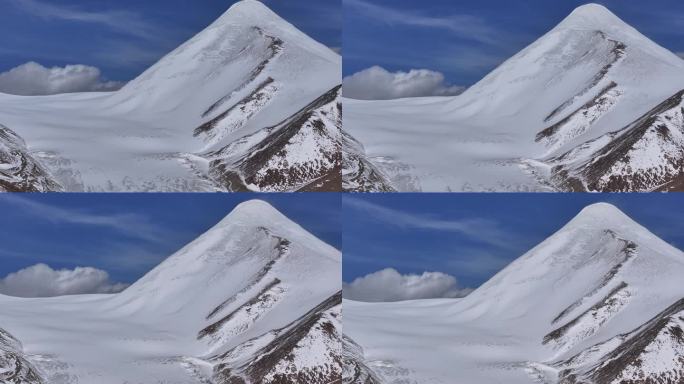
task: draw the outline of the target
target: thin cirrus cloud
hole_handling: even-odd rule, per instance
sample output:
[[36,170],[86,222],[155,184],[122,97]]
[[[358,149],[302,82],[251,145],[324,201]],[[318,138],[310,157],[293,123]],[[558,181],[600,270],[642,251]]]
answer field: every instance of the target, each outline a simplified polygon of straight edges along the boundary
[[344,6],[357,11],[364,16],[389,25],[401,25],[419,27],[443,29],[457,35],[462,38],[487,44],[500,44],[497,31],[480,18],[469,15],[459,14],[441,17],[429,16],[414,12],[402,11],[389,7],[374,4],[365,0],[344,0]]
[[380,205],[359,198],[350,197],[343,199],[343,204],[350,208],[359,210],[366,213],[366,217],[379,221],[385,224],[401,228],[429,230],[459,233],[467,237],[471,240],[486,244],[502,249],[512,249],[517,242],[515,235],[501,229],[499,223],[490,220],[465,218],[456,220],[450,219],[444,219],[402,211]]
[[464,91],[465,87],[446,84],[444,75],[439,72],[426,69],[412,69],[407,72],[402,71],[390,72],[379,66],[374,66],[343,78],[343,92],[345,97],[364,100],[381,100],[411,97],[432,96],[447,96],[458,95]]
[[87,225],[108,228],[126,236],[151,242],[161,243],[168,240],[169,236],[173,235],[167,230],[150,222],[146,216],[132,213],[96,214],[85,211],[69,210],[16,195],[9,194],[3,197],[3,201],[8,204],[12,204],[16,207],[22,207],[26,213],[54,223],[65,224]]
[[121,33],[147,39],[154,39],[158,34],[158,29],[144,20],[138,13],[122,10],[88,11],[74,7],[56,5],[52,2],[41,1],[37,0],[8,0],[19,9],[34,16],[47,20],[53,20],[72,21],[102,25]]
[[422,299],[445,298],[459,298],[468,295],[473,289],[459,287],[457,279],[450,275],[439,272],[425,272],[421,274],[409,274],[403,275],[393,268],[387,268],[356,279],[350,283],[343,284],[343,296],[347,299],[368,302],[389,302]]
[[40,263],[9,274],[5,277],[0,279],[0,294],[19,297],[49,297],[67,295],[105,293],[115,293],[124,290],[128,285],[111,281],[107,272],[103,270],[90,267],[77,267],[73,269],[62,269],[56,270],[45,264]]
[[48,95],[64,93],[102,91],[113,91],[122,87],[124,83],[102,79],[101,71],[96,67],[78,64],[47,68],[36,62],[28,62],[0,74],[0,92],[4,93],[27,96],[34,95]]

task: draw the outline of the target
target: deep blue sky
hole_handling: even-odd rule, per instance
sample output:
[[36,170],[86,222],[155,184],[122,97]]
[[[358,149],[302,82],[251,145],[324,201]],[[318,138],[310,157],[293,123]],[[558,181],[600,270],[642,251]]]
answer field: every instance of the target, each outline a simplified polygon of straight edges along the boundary
[[136,280],[153,267],[218,222],[242,201],[258,198],[266,200],[291,219],[331,245],[341,249],[340,198],[338,194],[308,193],[304,194],[43,194],[0,194],[0,271],[0,277],[37,263],[45,263],[54,268],[73,268],[77,266],[88,266],[107,270],[114,281],[130,283]]
[[343,277],[345,282],[390,266],[404,274],[437,271],[454,275],[462,286],[474,288],[483,283],[511,261],[517,258],[558,230],[586,206],[595,202],[610,202],[660,237],[681,249],[684,245],[684,194],[667,194],[416,194],[344,195],[342,206],[343,248]]
[[[28,61],[35,61],[47,66],[74,64],[84,64],[99,67],[108,80],[131,80],[164,55],[203,29],[216,19],[236,1],[231,0],[1,0],[0,5],[0,73]],[[278,14],[317,40],[331,47],[341,47],[341,0],[264,0],[266,4]]]
[[[440,71],[446,75],[447,82],[458,85],[472,85],[503,61],[516,53],[555,26],[575,8],[589,2],[577,0],[480,0],[476,1],[448,0],[344,0],[344,22],[343,26],[344,68],[345,76],[374,65],[379,65],[391,71],[424,68]],[[621,18],[661,45],[675,52],[684,52],[684,2],[680,0],[603,0],[595,2],[605,5]]]

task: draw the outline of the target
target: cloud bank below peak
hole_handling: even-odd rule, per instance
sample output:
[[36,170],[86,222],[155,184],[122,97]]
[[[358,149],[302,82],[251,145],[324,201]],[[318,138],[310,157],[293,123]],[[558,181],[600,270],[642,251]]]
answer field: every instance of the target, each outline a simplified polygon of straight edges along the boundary
[[59,94],[64,93],[106,91],[112,91],[120,89],[125,83],[104,80],[100,70],[96,67],[79,64],[48,68],[36,62],[28,62],[0,74],[0,92],[10,94],[26,96]]
[[343,93],[345,97],[363,100],[382,100],[413,97],[436,96],[451,96],[461,94],[466,88],[462,86],[446,84],[444,73],[425,69],[412,69],[407,72],[401,71],[391,72],[379,66],[373,66],[343,78]]
[[455,277],[439,272],[425,272],[421,275],[415,274],[409,274],[403,275],[393,268],[387,268],[356,279],[352,282],[343,284],[343,294],[346,299],[368,302],[389,302],[409,300],[441,298],[459,298],[468,295],[473,289],[459,287],[458,282]]
[[48,297],[81,294],[114,293],[124,290],[128,285],[121,283],[115,283],[110,281],[109,275],[106,271],[90,267],[77,267],[73,269],[62,269],[56,270],[45,264],[40,263],[20,270],[10,274],[0,280],[0,294],[19,297]]

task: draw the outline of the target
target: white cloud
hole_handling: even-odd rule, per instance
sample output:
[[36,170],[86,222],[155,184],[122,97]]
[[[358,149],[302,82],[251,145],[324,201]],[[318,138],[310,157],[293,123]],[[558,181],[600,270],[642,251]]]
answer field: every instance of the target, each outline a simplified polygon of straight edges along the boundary
[[104,227],[114,230],[133,238],[162,243],[168,241],[169,237],[178,234],[155,224],[146,216],[134,213],[93,213],[77,209],[67,209],[44,203],[16,194],[5,194],[1,203],[22,207],[26,213],[43,220],[59,224],[69,224]]
[[676,52],[676,55],[683,59],[684,59],[684,52]]
[[103,80],[99,68],[83,65],[67,65],[63,67],[57,67],[47,68],[35,62],[28,62],[6,72],[0,73],[0,92],[19,95],[46,95],[62,93],[98,91],[112,91],[120,88],[124,83]]
[[425,69],[412,69],[408,72],[390,72],[380,66],[374,66],[343,78],[343,92],[345,97],[367,100],[392,99],[408,97],[457,95],[464,91],[465,87],[446,85],[443,73]]
[[414,274],[402,275],[396,269],[388,268],[356,279],[351,283],[343,285],[343,294],[345,298],[353,300],[371,302],[387,302],[407,300],[438,298],[451,298],[464,297],[473,290],[466,288],[460,288],[455,277],[439,272],[426,272],[421,275]]
[[45,264],[36,264],[8,275],[0,281],[0,293],[11,296],[26,297],[47,297],[78,294],[105,293],[112,293],[119,292],[126,288],[126,284],[110,282],[108,272],[90,267],[77,267],[72,270],[67,269],[55,270]]

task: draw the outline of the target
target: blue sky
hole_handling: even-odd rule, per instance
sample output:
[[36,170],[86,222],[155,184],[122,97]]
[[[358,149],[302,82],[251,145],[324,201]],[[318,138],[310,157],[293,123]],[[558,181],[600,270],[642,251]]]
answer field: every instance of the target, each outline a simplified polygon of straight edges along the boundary
[[476,288],[509,263],[558,230],[587,205],[597,202],[610,202],[660,237],[676,246],[684,247],[684,195],[678,194],[422,194],[379,194],[375,195],[344,195],[342,206],[343,246],[343,280],[347,282],[385,268],[394,268],[403,274],[421,274],[425,272],[443,272],[456,277],[462,287]]
[[287,216],[329,244],[341,249],[340,216],[340,196],[336,194],[309,193],[305,194],[46,194],[0,194],[0,245],[0,277],[38,263],[45,263],[56,269],[88,266],[108,271],[113,281],[128,283],[133,282],[160,262],[218,222],[242,201],[258,198],[268,201]]
[[[48,0],[1,0],[0,5],[0,73],[29,61],[35,61],[47,66],[63,66],[69,64],[84,64],[98,67],[109,80],[129,81],[160,58],[203,29],[220,16],[235,0]],[[282,17],[317,40],[331,47],[339,47],[341,43],[341,0],[264,0],[266,4]]]
[[[448,84],[471,86],[503,61],[516,53],[555,26],[576,7],[588,2],[576,0],[488,0],[470,1],[438,0],[423,1],[411,0],[344,0],[343,46],[344,50],[344,75],[349,75],[374,65],[379,65],[391,71],[425,68],[445,73]],[[597,2],[606,6],[624,20],[653,40],[674,52],[684,52],[684,2],[677,0],[654,0],[646,2],[639,0],[603,0]]]

